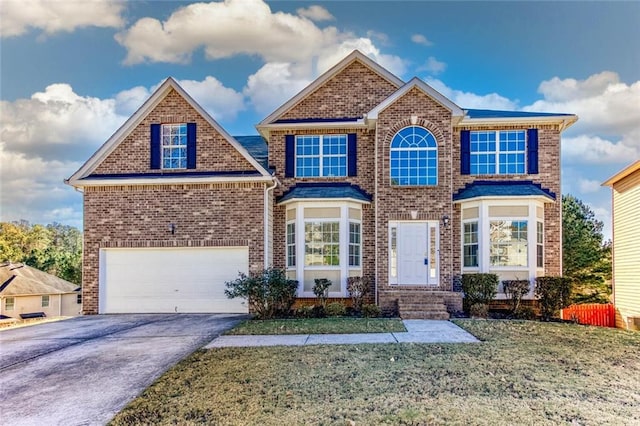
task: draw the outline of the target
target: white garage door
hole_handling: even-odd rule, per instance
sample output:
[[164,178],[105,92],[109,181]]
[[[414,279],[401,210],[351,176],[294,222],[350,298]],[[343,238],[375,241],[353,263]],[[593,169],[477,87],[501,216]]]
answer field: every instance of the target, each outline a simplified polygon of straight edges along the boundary
[[215,248],[170,248],[104,249],[100,250],[100,313],[247,313],[248,309],[245,299],[229,299],[224,295],[225,282],[236,279],[239,272],[248,273],[248,247],[217,247]]

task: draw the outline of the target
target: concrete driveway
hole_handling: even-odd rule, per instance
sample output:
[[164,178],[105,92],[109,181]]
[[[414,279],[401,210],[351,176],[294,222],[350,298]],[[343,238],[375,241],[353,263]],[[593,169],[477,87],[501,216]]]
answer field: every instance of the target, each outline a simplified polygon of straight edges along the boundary
[[2,423],[17,425],[103,425],[170,367],[243,319],[243,315],[207,314],[130,314],[79,317],[63,321],[0,331],[0,410]]

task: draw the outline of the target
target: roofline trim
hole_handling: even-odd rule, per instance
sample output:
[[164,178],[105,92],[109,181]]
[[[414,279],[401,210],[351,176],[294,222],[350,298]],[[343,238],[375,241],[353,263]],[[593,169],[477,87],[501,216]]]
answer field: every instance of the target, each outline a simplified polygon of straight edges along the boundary
[[455,125],[457,127],[461,127],[469,125],[494,125],[517,124],[523,124],[527,123],[538,124],[560,124],[561,126],[560,130],[563,131],[575,123],[578,119],[578,115],[560,115],[550,116],[528,117],[511,117],[479,118],[471,118],[465,115],[460,122]]
[[640,161],[639,159],[611,177],[601,184],[601,186],[607,186],[611,187],[618,182],[638,170],[640,170]]
[[98,178],[94,179],[90,178],[86,178],[70,183],[76,187],[115,186],[122,185],[158,185],[181,184],[220,183],[243,182],[271,182],[275,179],[271,176],[208,176],[204,177],[191,176],[187,177],[174,177],[152,178],[126,178],[108,179]]
[[331,197],[319,198],[306,198],[294,197],[296,198],[291,198],[284,201],[277,202],[276,205],[285,205],[294,202],[325,202],[329,201],[336,202],[355,202],[361,204],[371,204],[371,201],[364,200],[350,197],[343,197],[335,198]]
[[521,200],[528,199],[536,199],[545,200],[550,203],[558,201],[549,196],[539,194],[541,195],[520,195],[522,196],[514,195],[508,195],[502,196],[490,195],[476,196],[462,199],[452,200],[453,204],[460,204],[465,202],[474,201],[496,200],[515,199]]

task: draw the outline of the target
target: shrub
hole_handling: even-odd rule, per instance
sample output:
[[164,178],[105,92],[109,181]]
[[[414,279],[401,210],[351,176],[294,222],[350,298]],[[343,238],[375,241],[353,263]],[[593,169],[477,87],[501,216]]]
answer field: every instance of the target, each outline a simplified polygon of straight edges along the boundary
[[559,310],[570,305],[573,282],[570,278],[557,276],[545,276],[536,278],[535,295],[538,298],[542,320],[547,321],[558,315]]
[[517,319],[526,320],[532,320],[536,318],[536,315],[534,309],[528,306],[521,306],[513,313],[513,317]]
[[258,273],[251,273],[247,275],[241,272],[236,280],[225,283],[226,287],[225,294],[228,298],[234,298],[239,297],[247,299],[250,311],[254,313],[258,318],[265,319],[288,315],[295,300],[298,285],[298,281],[287,279],[285,270],[270,268]]
[[364,304],[362,307],[362,313],[363,317],[372,318],[379,317],[381,313],[380,307],[374,304]]
[[313,291],[317,298],[321,306],[325,307],[326,303],[326,300],[328,296],[328,290],[332,283],[332,281],[328,279],[324,278],[314,279],[315,283],[313,289]]
[[469,312],[468,312],[471,317],[483,318],[487,318],[488,316],[489,309],[489,305],[484,303],[474,303],[476,304],[472,304],[469,308]]
[[530,284],[529,280],[506,280],[502,282],[505,295],[510,299],[511,303],[511,312],[514,316],[520,307],[521,301],[524,295],[528,294],[530,290]]
[[314,306],[306,305],[304,305],[297,308],[295,314],[296,312],[296,317],[301,318],[313,318],[314,316]]
[[361,311],[365,296],[367,295],[370,289],[370,280],[362,277],[348,277],[347,280],[347,290],[352,300],[352,305],[355,311],[359,312]]
[[469,315],[471,312],[471,306],[478,304],[482,304],[487,306],[487,312],[489,303],[496,297],[499,280],[497,274],[485,273],[479,273],[475,274],[462,274],[462,288],[464,293],[463,306],[464,311]]
[[330,317],[345,316],[346,314],[346,309],[345,305],[339,302],[333,302],[326,305],[325,310],[326,315]]

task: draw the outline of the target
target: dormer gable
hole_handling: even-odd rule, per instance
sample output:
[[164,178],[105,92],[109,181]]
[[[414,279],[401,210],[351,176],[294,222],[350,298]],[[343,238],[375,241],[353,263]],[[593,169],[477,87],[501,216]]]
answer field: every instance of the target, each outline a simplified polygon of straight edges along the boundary
[[168,77],[147,100],[94,154],[87,162],[65,182],[76,187],[133,183],[155,183],[224,180],[270,180],[270,174],[243,146],[230,135],[196,102],[182,88],[173,78]]

